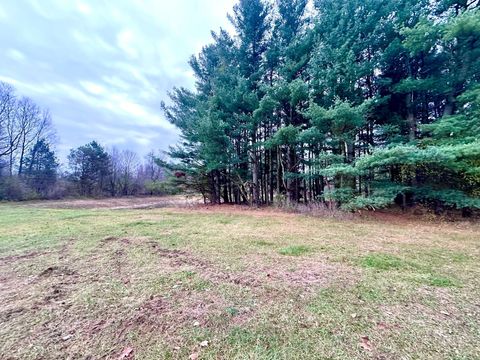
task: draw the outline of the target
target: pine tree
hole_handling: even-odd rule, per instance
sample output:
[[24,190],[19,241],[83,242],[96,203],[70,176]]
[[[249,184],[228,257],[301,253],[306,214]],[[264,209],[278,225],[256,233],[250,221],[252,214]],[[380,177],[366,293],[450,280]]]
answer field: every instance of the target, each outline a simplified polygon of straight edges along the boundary
[[58,161],[53,150],[52,151],[48,143],[45,139],[41,139],[35,143],[35,144],[30,151],[25,160],[26,167],[25,176],[31,188],[38,194],[43,197],[48,196],[48,191],[53,187],[57,179],[57,171],[59,166]]
[[195,92],[176,88],[171,92],[171,105],[163,107],[167,118],[182,131],[182,142],[169,153],[179,161],[170,167],[186,174],[182,181],[201,192],[213,203],[231,202],[269,205],[276,199],[285,199],[290,203],[322,201],[329,205],[336,204],[346,209],[385,207],[397,203],[404,207],[421,202],[439,209],[446,206],[467,209],[478,207],[479,185],[478,126],[480,59],[478,2],[458,0],[417,1],[351,0],[315,0],[313,12],[306,12],[307,0],[277,0],[271,5],[261,0],[240,0],[230,17],[235,29],[234,35],[222,30],[213,34],[213,42],[189,61],[197,80]]

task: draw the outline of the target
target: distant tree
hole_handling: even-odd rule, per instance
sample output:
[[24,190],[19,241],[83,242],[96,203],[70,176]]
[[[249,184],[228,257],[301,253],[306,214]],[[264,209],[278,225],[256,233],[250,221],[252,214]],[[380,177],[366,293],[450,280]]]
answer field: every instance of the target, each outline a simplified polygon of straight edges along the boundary
[[38,194],[42,197],[46,197],[50,189],[52,189],[56,182],[57,178],[58,163],[54,151],[50,149],[48,142],[44,139],[39,139],[35,144],[25,158],[25,163],[26,167],[24,174],[30,187]]
[[157,155],[152,151],[145,156],[145,160],[142,169],[146,178],[151,181],[157,181],[161,180],[165,177],[164,168],[158,165],[157,159],[161,159],[164,157],[161,155]]
[[8,175],[13,176],[14,154],[18,148],[20,143],[22,132],[21,134],[18,113],[18,104],[13,87],[4,83],[0,83],[0,103],[1,101],[0,110],[0,157],[8,157]]
[[22,176],[25,166],[25,157],[31,147],[35,145],[41,138],[47,136],[51,126],[51,119],[48,111],[42,111],[30,98],[22,98],[18,104],[18,122],[20,137],[18,152],[18,174]]
[[25,168],[25,157],[31,149],[41,138],[45,139],[51,135],[52,131],[51,117],[48,111],[43,111],[30,99],[25,97],[17,99],[13,87],[4,83],[0,83],[0,159],[8,162],[8,172],[11,177],[16,173],[21,176]]
[[137,169],[136,180],[137,187],[142,194],[155,195],[162,195],[161,187],[159,184],[165,181],[167,175],[164,168],[158,164],[157,159],[162,159],[163,157],[161,154],[157,155],[152,151],[145,156],[143,163],[139,165]]
[[128,150],[122,150],[120,158],[120,173],[119,182],[121,194],[125,196],[134,194],[136,190],[136,183],[135,178],[138,173],[139,161],[138,156],[135,152]]
[[69,166],[71,171],[70,176],[72,180],[77,186],[80,194],[84,196],[102,196],[108,188],[107,188],[110,163],[110,157],[103,147],[95,141],[75,149],[72,149],[68,156]]
[[118,148],[114,147],[109,150],[109,160],[108,181],[108,185],[110,196],[114,197],[120,194],[120,187],[119,183],[121,175],[121,152]]
[[11,155],[17,148],[20,137],[20,133],[16,131],[16,99],[13,87],[6,83],[0,82],[0,158]]

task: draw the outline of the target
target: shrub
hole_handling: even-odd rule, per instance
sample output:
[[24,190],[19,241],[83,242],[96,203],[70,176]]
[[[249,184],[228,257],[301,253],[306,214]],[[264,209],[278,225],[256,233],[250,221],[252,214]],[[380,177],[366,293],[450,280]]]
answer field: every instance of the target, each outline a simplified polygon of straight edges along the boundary
[[38,194],[30,188],[28,186],[23,180],[15,176],[0,177],[0,200],[15,201],[31,200],[38,198]]
[[173,179],[168,179],[161,181],[149,181],[145,183],[145,187],[146,191],[152,195],[176,195],[180,193],[181,189],[177,185]]

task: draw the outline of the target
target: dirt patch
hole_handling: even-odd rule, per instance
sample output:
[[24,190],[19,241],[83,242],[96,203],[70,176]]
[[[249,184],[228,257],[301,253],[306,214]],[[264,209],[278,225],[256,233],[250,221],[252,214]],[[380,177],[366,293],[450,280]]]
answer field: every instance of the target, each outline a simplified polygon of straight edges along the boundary
[[[185,290],[179,289],[175,294],[167,299],[161,296],[153,296],[141,304],[137,310],[119,324],[115,336],[118,342],[118,348],[121,348],[130,338],[132,334],[162,334],[162,339],[172,347],[184,345],[181,332],[188,328],[193,329],[197,327],[209,328],[208,327],[216,328],[217,324],[211,320],[226,315],[225,310],[227,307],[225,300],[220,296],[213,292],[193,293]],[[96,327],[102,327],[107,326],[104,324],[100,324]],[[112,352],[112,356],[116,354]]]
[[4,264],[16,262],[20,260],[26,260],[33,259],[37,257],[47,255],[52,253],[52,251],[34,251],[24,254],[15,255],[11,255],[3,257],[0,257],[0,264],[4,263]]
[[73,276],[78,274],[74,271],[66,267],[56,266],[51,266],[44,270],[39,274],[39,277],[61,276]]
[[188,252],[176,249],[169,249],[163,248],[157,243],[153,241],[148,241],[147,244],[155,253],[162,257],[170,260],[172,266],[174,267],[191,266],[197,269],[207,269],[212,267],[212,264],[189,253]]
[[124,341],[130,332],[140,330],[148,332],[154,330],[160,332],[165,332],[171,324],[169,324],[171,319],[167,319],[168,314],[171,312],[171,308],[170,303],[160,297],[153,297],[142,304],[138,310],[129,318],[123,321],[118,330],[117,336],[121,343]]
[[182,213],[195,211],[195,212],[207,214],[212,213],[218,214],[235,215],[244,215],[256,217],[266,217],[295,218],[299,214],[291,213],[279,209],[271,207],[255,208],[245,205],[232,205],[228,204],[216,205],[208,205],[198,204],[189,208],[183,208],[175,209],[176,212]]
[[94,199],[75,199],[63,200],[41,201],[31,201],[23,203],[19,206],[25,206],[39,208],[68,209],[110,209],[114,210],[127,209],[150,209],[170,207],[190,207],[201,203],[199,198],[180,196],[168,196],[166,197],[132,197],[116,198]]
[[113,237],[107,237],[103,239],[102,239],[101,243],[103,244],[116,243],[120,243],[124,245],[130,245],[132,242],[132,240],[128,238],[121,238],[115,237],[111,236]]
[[295,270],[278,269],[274,268],[270,269],[266,269],[267,273],[267,277],[275,281],[285,282],[291,284],[304,287],[315,286],[327,286],[334,280],[345,279],[346,275],[353,275],[354,273],[353,269],[347,269],[347,267],[330,264],[323,262],[304,262],[299,264]]
[[158,243],[152,242],[148,242],[149,246],[158,254],[163,257],[169,259],[172,267],[190,267],[201,277],[218,284],[223,283],[228,283],[245,287],[258,287],[275,285],[289,287],[324,287],[329,286],[332,281],[339,281],[353,283],[358,277],[359,270],[345,265],[331,263],[324,259],[308,260],[299,260],[294,263],[289,259],[279,258],[274,260],[272,265],[267,266],[263,265],[259,258],[257,262],[251,257],[245,258],[244,262],[251,265],[247,266],[243,271],[235,272],[225,270],[211,263],[182,250],[161,248]]
[[43,300],[45,304],[49,303],[53,301],[58,301],[65,297],[66,294],[64,290],[61,285],[62,284],[55,284],[57,285],[53,285],[49,293],[45,296]]
[[29,310],[24,307],[19,307],[15,308],[12,308],[2,312],[1,314],[0,312],[0,319],[2,319],[2,321],[8,321],[13,318],[22,314],[28,311]]

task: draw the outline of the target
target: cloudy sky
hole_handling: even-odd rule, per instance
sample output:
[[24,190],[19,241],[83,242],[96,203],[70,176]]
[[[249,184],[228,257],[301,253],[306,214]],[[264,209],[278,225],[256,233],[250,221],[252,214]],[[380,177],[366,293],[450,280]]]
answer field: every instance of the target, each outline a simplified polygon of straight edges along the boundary
[[178,132],[162,116],[159,105],[162,100],[167,100],[167,91],[174,86],[193,87],[194,79],[187,63],[191,54],[196,53],[210,41],[210,30],[217,30],[220,26],[228,28],[227,12],[231,12],[235,0],[1,0],[0,5],[0,79],[15,86],[19,95],[29,96],[40,106],[50,109],[58,136],[57,149],[63,162],[69,149],[86,143],[94,139],[109,147],[113,146],[132,149],[143,155],[152,149],[166,149],[177,141]]

